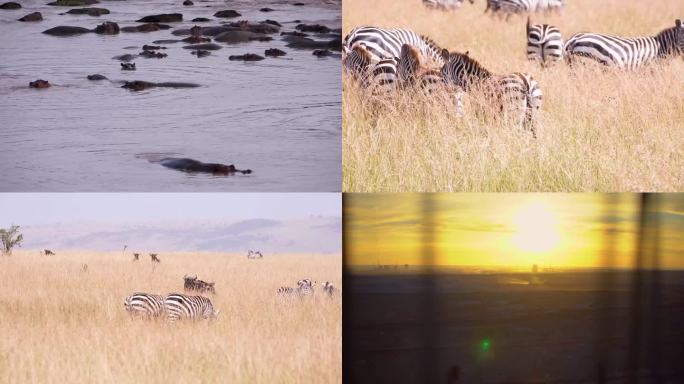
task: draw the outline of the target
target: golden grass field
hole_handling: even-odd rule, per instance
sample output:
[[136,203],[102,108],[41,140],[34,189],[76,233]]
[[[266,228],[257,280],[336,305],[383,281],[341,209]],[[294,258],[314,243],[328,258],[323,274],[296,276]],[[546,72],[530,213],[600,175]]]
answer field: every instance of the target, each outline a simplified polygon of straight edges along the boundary
[[[267,255],[261,260],[247,260],[244,255],[208,253],[160,253],[161,265],[152,265],[147,256],[141,255],[141,261],[133,264],[131,254],[111,253],[61,252],[54,256],[38,256],[38,251],[19,251],[9,257],[0,255],[0,270],[3,276],[0,285],[0,382],[27,383],[137,383],[164,382],[197,383],[341,383],[342,311],[340,294],[328,299],[319,290],[313,300],[278,300],[276,290],[283,285],[295,286],[297,280],[308,277],[323,282],[328,280],[341,288],[341,255]],[[183,292],[183,276],[197,273],[202,280],[216,281],[217,295],[209,295],[221,313],[216,321],[170,323],[130,318],[123,307],[124,297],[136,291],[161,293]],[[87,272],[82,271],[82,264],[88,264]]]
[[[493,121],[474,114],[466,100],[466,115],[460,118],[445,102],[433,102],[421,94],[400,95],[391,100],[369,101],[369,96],[346,75],[343,79],[343,192],[432,191],[684,191],[684,60],[680,57],[631,72],[592,65],[568,67],[564,62],[545,70],[526,59],[525,16],[512,16],[509,21],[483,14],[486,2],[478,0],[454,12],[432,11],[424,8],[420,0],[405,1],[381,0],[370,2],[363,0],[345,0],[343,6],[343,35],[359,25],[410,28],[433,39],[442,47],[469,54],[495,73],[528,72],[537,79],[544,93],[537,140],[520,127],[503,121]],[[684,18],[684,3],[680,0],[599,0],[570,0],[562,14],[533,14],[533,22],[546,22],[559,27],[565,39],[577,32],[597,32],[627,36],[651,36],[673,25],[676,18]]]

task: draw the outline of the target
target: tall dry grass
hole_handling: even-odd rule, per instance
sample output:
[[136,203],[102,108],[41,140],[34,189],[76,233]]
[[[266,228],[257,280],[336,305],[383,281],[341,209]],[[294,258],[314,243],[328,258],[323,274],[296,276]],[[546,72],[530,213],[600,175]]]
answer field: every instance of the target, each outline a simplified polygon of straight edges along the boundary
[[[277,300],[276,291],[281,285],[295,285],[296,280],[307,277],[320,281],[330,280],[337,286],[341,286],[341,257],[325,255],[288,255],[268,256],[262,260],[247,260],[244,255],[224,254],[160,254],[161,264],[153,266],[147,257],[136,263],[131,262],[132,257],[114,253],[59,252],[55,257],[38,256],[38,251],[19,251],[10,257],[0,257],[0,382],[27,383],[123,383],[172,382],[195,383],[341,383],[341,295],[330,299],[320,293],[312,300]],[[217,295],[209,295],[221,314],[215,322],[188,322],[173,324],[129,318],[123,306],[124,297],[135,291],[164,293],[183,292],[183,277],[185,273],[216,281]],[[83,263],[88,265],[87,272],[82,270]]]
[[[525,16],[514,16],[508,22],[483,14],[484,0],[476,0],[475,5],[466,4],[457,12],[426,11],[419,0],[398,2],[390,0],[345,0],[343,8],[343,34],[360,25],[409,28],[431,37],[444,48],[468,52],[495,73],[528,72],[537,79],[544,93],[537,140],[511,121],[493,120],[474,113],[466,101],[466,115],[459,118],[445,102],[436,102],[421,95],[400,95],[390,100],[373,101],[346,76],[343,80],[343,190],[353,192],[408,191],[684,191],[684,60],[679,58],[631,72],[590,65],[570,68],[563,63],[545,70],[526,60]],[[630,36],[650,36],[667,27],[674,26],[674,18],[684,18],[684,2],[679,0],[639,1],[605,0],[571,0],[562,14],[533,14],[533,21],[550,23],[559,27],[566,38],[576,32],[589,31]]]

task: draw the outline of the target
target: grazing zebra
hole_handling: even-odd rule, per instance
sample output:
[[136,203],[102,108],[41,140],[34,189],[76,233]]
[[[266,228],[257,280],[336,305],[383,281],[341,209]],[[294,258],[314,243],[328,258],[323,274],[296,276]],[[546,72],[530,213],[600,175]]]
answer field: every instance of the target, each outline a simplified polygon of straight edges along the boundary
[[186,318],[196,320],[215,318],[219,315],[220,310],[215,310],[210,299],[202,296],[191,296],[175,293],[173,293],[166,296],[164,303],[168,321],[173,322],[182,318]]
[[561,10],[564,5],[564,0],[487,0],[487,5],[485,11],[485,13],[490,10],[494,13],[501,11],[501,12],[509,15],[513,13],[518,13],[545,10]]
[[533,125],[536,114],[541,107],[542,99],[542,92],[537,83],[530,75],[522,73],[514,73],[507,75],[496,75],[485,68],[478,62],[468,56],[468,51],[464,54],[455,52],[450,53],[444,49],[445,64],[441,70],[446,83],[462,88],[467,92],[478,87],[485,91],[486,96],[495,100],[502,111],[510,103],[523,113],[522,119],[526,126],[530,126],[534,137],[536,137],[536,132]]
[[215,282],[209,283],[204,281],[197,278],[197,276],[193,277],[188,277],[186,274],[184,277],[184,289],[187,291],[191,290],[198,291],[202,293],[206,292],[210,292],[214,294],[216,293],[215,288]]
[[134,258],[133,261],[138,261],[139,259],[139,253],[133,253]]
[[404,86],[419,86],[424,92],[429,94],[443,86],[444,82],[440,71],[429,68],[426,64],[423,56],[419,50],[413,46],[406,44],[402,46],[398,64],[397,73],[400,83]]
[[160,263],[160,259],[156,256],[159,254],[154,253],[150,253],[151,261],[154,262]]
[[165,313],[164,296],[145,293],[134,293],[125,299],[124,305],[129,314],[146,318],[157,318]]
[[297,293],[301,296],[309,296],[314,294],[314,288],[316,284],[315,280],[313,282],[309,279],[302,279],[297,282],[298,287],[297,289]]
[[277,294],[279,295],[286,296],[290,296],[295,294],[295,289],[291,287],[282,286],[277,290]]
[[385,95],[395,90],[398,85],[397,69],[398,61],[397,57],[385,58],[375,62],[372,55],[364,46],[359,44],[353,47],[343,60],[343,66],[363,87],[369,89],[372,95]]
[[[464,1],[465,0],[422,0],[423,5],[427,8],[439,10],[444,11],[451,11],[460,8]],[[474,0],[469,0],[470,4],[474,4]]]
[[51,255],[55,255],[56,254],[52,251],[48,249],[44,249],[44,255],[47,256]]
[[327,281],[323,284],[323,291],[329,295],[327,296],[333,296],[333,295],[336,291],[336,289],[332,283]]
[[680,55],[684,55],[684,27],[680,19],[676,19],[675,26],[663,30],[653,37],[638,37],[628,38],[592,33],[578,33],[570,37],[564,46],[566,58],[571,63],[573,56],[588,57],[605,65],[616,66],[622,68],[633,69],[659,58]]
[[384,59],[393,58],[398,58],[400,54],[401,48],[405,43],[416,47],[424,56],[433,61],[439,66],[443,65],[443,60],[441,54],[441,48],[436,43],[426,36],[420,35],[408,29],[386,29],[369,26],[362,26],[354,29],[346,36],[343,42],[343,50],[348,54],[355,46],[362,45],[371,54],[374,62]]
[[539,60],[543,66],[553,61],[558,61],[562,59],[563,55],[563,43],[561,33],[557,27],[547,24],[540,24],[530,25],[530,19],[528,16],[526,29],[527,37],[527,55],[529,60]]

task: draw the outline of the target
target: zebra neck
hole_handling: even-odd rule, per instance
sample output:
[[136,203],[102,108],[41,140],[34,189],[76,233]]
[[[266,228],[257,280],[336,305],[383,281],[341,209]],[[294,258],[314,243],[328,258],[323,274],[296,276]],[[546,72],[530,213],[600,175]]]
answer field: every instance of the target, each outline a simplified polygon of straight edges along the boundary
[[654,39],[657,43],[658,52],[656,56],[661,57],[673,55],[677,53],[676,42],[676,38],[675,31],[671,28],[663,31],[654,37]]

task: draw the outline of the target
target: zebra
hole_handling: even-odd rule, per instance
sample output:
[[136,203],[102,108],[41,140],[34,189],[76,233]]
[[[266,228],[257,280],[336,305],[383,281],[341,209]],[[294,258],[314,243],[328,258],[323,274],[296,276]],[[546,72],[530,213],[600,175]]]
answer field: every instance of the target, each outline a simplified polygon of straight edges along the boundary
[[[465,0],[422,0],[423,5],[427,8],[439,10],[444,11],[451,11],[460,8],[464,1]],[[470,4],[474,4],[474,0],[468,0]]]
[[362,26],[353,29],[344,39],[343,44],[343,48],[344,52],[349,53],[355,46],[360,45],[367,49],[372,56],[374,63],[383,59],[399,58],[401,48],[405,43],[416,47],[424,56],[433,61],[439,66],[444,65],[441,53],[442,48],[435,42],[426,36],[420,35],[409,29],[386,29],[370,26]]
[[458,87],[446,87],[441,70],[437,70],[429,68],[425,65],[423,57],[419,50],[410,45],[406,44],[402,46],[397,72],[399,80],[403,86],[418,86],[421,91],[428,96],[440,91],[447,91],[449,97],[453,97],[457,116],[464,116],[464,106],[463,101],[464,93],[462,89]]
[[277,295],[282,296],[290,297],[296,294],[297,293],[295,289],[291,287],[287,286],[281,286],[277,291]]
[[44,249],[44,255],[47,256],[54,255],[56,254],[52,251],[48,249]]
[[536,114],[541,107],[542,101],[542,92],[537,82],[529,74],[521,73],[514,73],[506,75],[496,75],[485,68],[478,62],[470,57],[468,51],[464,54],[456,52],[449,52],[445,49],[443,53],[446,63],[442,68],[442,74],[446,83],[463,88],[467,93],[475,87],[481,87],[487,96],[496,100],[502,111],[508,103],[517,104],[520,109],[524,110],[523,123],[530,128],[535,138],[536,132],[534,125]]
[[151,261],[154,262],[160,263],[160,259],[156,256],[159,254],[154,253],[150,253],[149,256],[151,257]]
[[666,28],[653,37],[637,37],[627,38],[594,33],[578,33],[570,37],[566,43],[564,49],[567,62],[571,62],[574,56],[587,57],[609,66],[615,66],[620,68],[635,69],[656,59],[679,55],[684,55],[684,28],[680,19],[676,19],[674,27]]
[[526,26],[527,42],[527,52],[528,60],[539,60],[543,67],[553,61],[558,61],[562,59],[564,46],[560,31],[557,27],[547,24],[540,24],[530,25],[530,18],[528,17]]
[[164,304],[165,300],[163,296],[159,295],[138,292],[127,297],[124,302],[124,306],[131,316],[138,316],[146,318],[157,318],[163,315],[165,311],[165,306]]
[[297,290],[297,294],[301,296],[309,296],[314,294],[314,288],[316,284],[315,280],[313,282],[309,279],[302,279],[297,282],[298,287]]
[[553,10],[561,11],[564,5],[564,0],[487,0],[485,12],[486,13],[490,10],[494,13],[501,11],[509,16],[513,13],[519,13],[546,10],[544,11]]
[[256,251],[248,250],[247,258],[250,259],[264,258],[261,252],[260,251]]
[[182,318],[186,318],[194,320],[211,319],[218,317],[220,310],[215,310],[210,299],[202,296],[192,296],[176,293],[170,293],[164,300],[164,305],[168,321],[174,322]]
[[336,289],[332,283],[327,281],[323,284],[323,291],[329,295],[327,296],[333,296],[333,295],[336,291]]
[[396,90],[399,83],[397,75],[398,63],[398,59],[394,57],[375,60],[373,56],[365,46],[359,44],[353,47],[349,53],[344,56],[343,63],[345,70],[351,74],[353,78],[360,82],[363,87],[369,90],[372,95],[386,95]]

